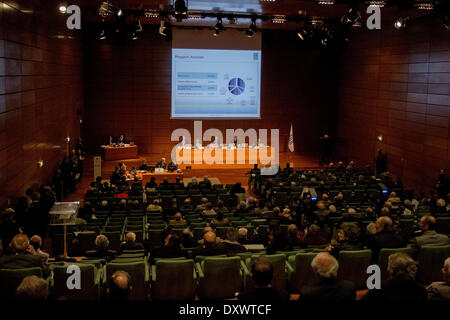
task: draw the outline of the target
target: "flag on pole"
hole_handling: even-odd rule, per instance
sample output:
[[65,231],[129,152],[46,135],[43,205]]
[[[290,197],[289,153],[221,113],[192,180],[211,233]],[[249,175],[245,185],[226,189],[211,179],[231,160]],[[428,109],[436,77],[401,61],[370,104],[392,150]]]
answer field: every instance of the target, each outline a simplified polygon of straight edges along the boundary
[[292,123],[291,123],[289,139],[288,143],[288,147],[291,152],[294,152],[294,145],[293,128]]

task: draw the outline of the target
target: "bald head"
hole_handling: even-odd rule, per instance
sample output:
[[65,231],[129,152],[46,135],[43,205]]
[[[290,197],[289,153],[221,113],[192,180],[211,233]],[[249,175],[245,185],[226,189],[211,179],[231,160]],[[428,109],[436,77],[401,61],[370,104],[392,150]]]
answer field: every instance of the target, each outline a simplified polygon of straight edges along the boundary
[[426,231],[435,230],[436,224],[436,218],[430,215],[425,215],[421,217],[419,223],[419,227],[423,230],[421,231]]
[[136,234],[133,232],[128,232],[125,236],[126,243],[127,242],[132,242],[136,241]]
[[130,293],[132,288],[131,283],[131,277],[127,272],[123,271],[116,271],[111,277],[110,281],[109,290],[110,299],[119,300],[124,300],[128,299]]
[[386,216],[381,216],[376,220],[377,232],[379,232],[384,230],[388,231],[392,229],[392,225],[393,225],[392,219]]
[[214,232],[210,231],[204,234],[204,240],[205,246],[211,246],[215,244],[216,242],[216,234]]

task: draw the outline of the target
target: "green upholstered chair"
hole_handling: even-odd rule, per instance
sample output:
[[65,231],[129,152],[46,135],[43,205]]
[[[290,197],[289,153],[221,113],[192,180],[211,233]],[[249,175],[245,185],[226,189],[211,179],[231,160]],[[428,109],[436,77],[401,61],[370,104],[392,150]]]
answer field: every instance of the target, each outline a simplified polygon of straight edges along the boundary
[[424,285],[428,285],[435,281],[441,281],[442,279],[441,270],[443,266],[445,259],[450,256],[450,245],[441,246],[429,245],[423,245],[420,249],[418,257],[418,281]]
[[42,278],[42,272],[41,268],[37,267],[31,267],[33,268],[11,269],[0,269],[0,300],[16,300],[16,292],[17,288],[24,278],[31,275],[35,275]]
[[155,300],[193,300],[195,296],[196,283],[197,279],[195,268],[195,264],[193,260],[179,259],[157,259],[156,264],[151,267],[151,297]]
[[381,249],[379,255],[378,260],[378,264],[380,268],[381,272],[381,280],[383,281],[387,280],[389,276],[387,270],[388,263],[388,259],[391,254],[398,253],[405,253],[409,255],[411,255],[412,249],[411,251],[411,247],[405,247],[403,248],[385,248]]
[[300,253],[297,253],[288,257],[288,264],[290,265],[288,277],[289,277],[289,287],[291,292],[298,293],[304,285],[313,285],[317,283],[318,279],[312,269],[311,264],[312,261],[318,252],[304,252]]
[[234,298],[236,293],[242,290],[243,286],[243,279],[249,276],[248,269],[239,257],[207,257],[201,262],[196,263],[196,267],[199,277],[199,286],[198,295],[200,299],[210,300],[215,299],[221,299]]
[[339,253],[338,260],[339,264],[338,277],[339,280],[347,280],[353,282],[357,290],[366,288],[367,272],[366,274],[367,268],[371,263],[372,251],[368,249],[368,250],[341,251]]
[[[100,287],[102,272],[102,266],[96,267],[95,264],[90,264],[85,262],[81,263],[60,265],[56,265],[53,270],[53,287],[52,294],[54,298],[58,299],[63,298],[69,300],[95,300],[100,298]],[[75,265],[79,267],[81,272],[80,283],[80,289],[68,289],[67,284],[67,280],[70,275],[66,271],[70,265]]]

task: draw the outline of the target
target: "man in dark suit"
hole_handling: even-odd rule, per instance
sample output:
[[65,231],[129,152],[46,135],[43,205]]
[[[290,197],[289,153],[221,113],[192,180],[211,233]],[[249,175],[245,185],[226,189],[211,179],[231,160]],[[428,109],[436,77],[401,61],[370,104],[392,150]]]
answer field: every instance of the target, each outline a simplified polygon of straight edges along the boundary
[[138,242],[136,242],[136,234],[133,232],[128,232],[125,236],[125,242],[121,244],[119,251],[120,252],[126,251],[129,250],[143,250],[144,248],[143,244]]
[[328,253],[323,252],[316,255],[316,256],[311,263],[311,266],[314,272],[320,279],[318,285],[313,286],[305,285],[300,292],[300,300],[307,301],[353,301],[356,297],[356,292],[354,284],[349,281],[338,281],[337,277],[339,265],[336,259]]
[[210,231],[204,234],[204,244],[203,246],[199,246],[193,249],[192,253],[193,259],[197,256],[210,256],[226,254],[226,247],[221,243],[217,243],[216,240],[216,235],[214,232]]
[[99,235],[96,237],[95,244],[98,250],[87,251],[85,255],[90,258],[95,258],[104,259],[108,261],[115,258],[117,252],[112,250],[108,249],[109,245],[109,241],[107,237],[104,235]]
[[182,249],[181,244],[181,239],[177,234],[173,233],[169,233],[164,241],[164,245],[159,248],[155,248],[151,253],[149,261],[150,264],[155,264],[155,259],[160,258],[168,258],[187,257],[187,252]]
[[241,292],[236,298],[240,301],[286,301],[290,298],[289,294],[285,291],[278,290],[271,287],[270,284],[273,278],[273,266],[269,259],[264,256],[255,258],[252,265],[252,279],[254,280],[255,286],[253,290]]
[[372,260],[375,264],[378,260],[379,251],[383,248],[399,248],[405,246],[405,242],[393,229],[393,224],[392,219],[386,216],[382,216],[377,219],[376,223],[376,227],[377,233],[368,239],[367,247],[371,249],[373,253],[372,256]]
[[37,255],[34,249],[30,244],[28,237],[24,234],[16,234],[13,238],[10,245],[12,251],[12,255],[7,255],[0,257],[0,269],[18,269],[34,267],[39,267],[43,269],[44,276],[47,276],[49,270],[42,263],[41,256]]
[[165,170],[167,167],[166,159],[163,157],[164,158],[160,158],[162,159],[157,163],[156,168],[163,168]]
[[122,145],[126,143],[124,136],[125,135],[120,135],[119,140],[118,138],[117,144]]

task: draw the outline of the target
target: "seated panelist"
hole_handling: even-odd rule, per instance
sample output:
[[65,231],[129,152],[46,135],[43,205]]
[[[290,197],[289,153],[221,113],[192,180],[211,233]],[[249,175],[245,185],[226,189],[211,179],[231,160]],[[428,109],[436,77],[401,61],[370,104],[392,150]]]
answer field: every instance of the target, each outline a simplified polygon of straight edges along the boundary
[[122,145],[124,145],[126,143],[125,140],[124,135],[120,135],[119,140],[118,138],[117,144]]
[[165,171],[167,167],[167,163],[165,158],[164,157],[157,163],[156,167],[159,168],[163,168]]

